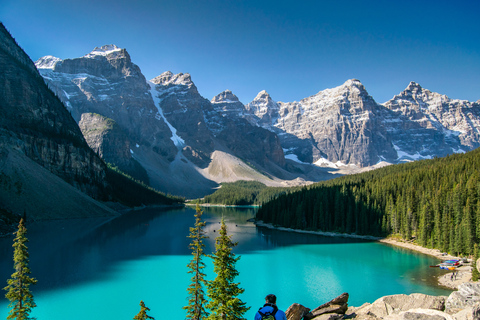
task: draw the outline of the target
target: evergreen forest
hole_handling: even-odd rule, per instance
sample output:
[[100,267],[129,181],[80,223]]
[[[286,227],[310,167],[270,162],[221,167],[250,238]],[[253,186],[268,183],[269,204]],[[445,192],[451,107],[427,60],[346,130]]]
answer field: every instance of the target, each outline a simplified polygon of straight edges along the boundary
[[242,180],[230,183],[220,183],[221,187],[212,194],[208,195],[201,199],[193,201],[195,203],[206,203],[228,205],[236,206],[243,205],[260,205],[271,200],[281,194],[301,189],[300,187],[294,188],[268,187],[263,183],[256,181],[249,181]]
[[474,255],[474,245],[480,241],[480,148],[468,153],[390,166],[360,174],[345,176],[304,187],[300,190],[279,194],[260,208],[255,219],[279,226],[309,230],[377,236],[394,236],[409,241],[414,241],[424,247],[434,248],[457,255]]

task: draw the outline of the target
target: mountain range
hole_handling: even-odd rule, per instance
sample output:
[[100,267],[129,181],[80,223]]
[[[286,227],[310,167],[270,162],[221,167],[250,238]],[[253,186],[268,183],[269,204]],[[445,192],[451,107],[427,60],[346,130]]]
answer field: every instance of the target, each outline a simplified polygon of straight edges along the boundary
[[62,60],[51,56],[42,57],[35,64],[48,85],[62,101],[80,127],[90,147],[106,161],[113,164],[134,177],[164,192],[191,197],[200,197],[211,192],[221,182],[240,180],[257,180],[271,186],[297,185],[331,178],[338,173],[353,172],[385,164],[444,156],[452,153],[465,152],[478,147],[480,140],[480,101],[455,100],[423,88],[412,81],[404,91],[382,104],[376,103],[359,80],[352,79],[337,87],[321,91],[298,102],[277,102],[265,91],[261,91],[253,101],[245,105],[228,89],[209,100],[200,95],[189,74],[165,72],[147,82],[138,66],[133,63],[127,51],[114,45],[106,45],[95,49],[82,57]]

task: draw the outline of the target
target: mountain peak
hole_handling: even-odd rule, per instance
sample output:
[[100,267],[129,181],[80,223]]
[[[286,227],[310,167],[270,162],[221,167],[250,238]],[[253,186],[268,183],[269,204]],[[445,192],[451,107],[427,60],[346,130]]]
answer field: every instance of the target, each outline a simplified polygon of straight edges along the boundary
[[94,58],[98,56],[104,56],[104,57],[113,53],[118,53],[124,50],[120,48],[113,44],[108,44],[110,45],[105,45],[100,47],[96,47],[88,54],[83,57],[88,58]]
[[191,79],[191,75],[188,73],[182,73],[174,74],[170,71],[167,71],[149,81],[159,85],[171,85],[169,84],[178,85],[188,85],[193,84],[192,80]]
[[235,103],[240,102],[237,96],[232,93],[232,91],[228,90],[226,90],[212,98],[211,103]]
[[417,83],[413,81],[411,81],[407,87],[405,91],[416,91],[424,89]]
[[36,65],[37,69],[54,69],[54,68],[57,63],[62,61],[62,59],[49,55],[42,57],[35,62],[35,67]]
[[360,90],[361,91],[366,91],[365,87],[364,86],[361,82],[360,80],[356,79],[349,79],[341,86],[340,87],[356,88]]
[[268,101],[272,100],[271,96],[264,90],[261,90],[254,99],[253,101],[263,100]]

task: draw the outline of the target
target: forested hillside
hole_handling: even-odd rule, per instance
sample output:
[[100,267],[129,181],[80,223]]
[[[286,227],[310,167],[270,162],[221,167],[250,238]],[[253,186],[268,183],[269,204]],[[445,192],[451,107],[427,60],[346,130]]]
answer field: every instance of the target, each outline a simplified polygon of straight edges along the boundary
[[296,190],[300,190],[300,187],[283,188],[281,187],[268,187],[263,183],[256,181],[247,181],[242,180],[230,183],[220,183],[221,187],[211,195],[206,196],[202,199],[192,202],[229,205],[260,205],[270,200],[279,195]]
[[457,154],[445,157],[391,166],[361,174],[346,176],[316,184],[293,193],[280,195],[260,208],[257,214],[257,220],[261,220],[281,226],[304,229],[379,236],[397,235],[406,240],[414,238],[422,246],[436,248],[446,252],[458,254],[472,254],[474,245],[480,241],[480,180],[479,176],[480,160],[480,149],[463,154]]

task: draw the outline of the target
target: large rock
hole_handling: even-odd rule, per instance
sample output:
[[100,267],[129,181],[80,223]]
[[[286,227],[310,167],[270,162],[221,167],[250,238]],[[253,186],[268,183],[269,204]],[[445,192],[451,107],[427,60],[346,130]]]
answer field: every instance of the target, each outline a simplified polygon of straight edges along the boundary
[[303,319],[304,316],[309,313],[310,309],[303,306],[303,305],[296,303],[294,303],[287,309],[285,313],[288,320],[299,320]]
[[457,320],[453,316],[441,311],[429,309],[423,309],[419,308],[417,309],[412,309],[407,311],[403,311],[399,313],[386,316],[381,319],[385,320]]
[[374,303],[365,305],[361,308],[354,310],[353,315],[360,316],[360,319],[364,319],[361,317],[369,316],[378,318],[382,318],[394,314],[398,314],[401,312],[413,309],[429,309],[441,311],[445,310],[445,304],[446,296],[429,296],[429,295],[414,293],[416,294],[406,295],[402,294],[398,295],[392,295],[379,298]]
[[455,314],[453,314],[453,318],[456,320],[480,320],[480,305],[478,305],[474,307],[465,308],[467,309],[462,310]]
[[305,319],[309,320],[310,319],[317,319],[320,315],[329,314],[345,314],[348,308],[348,300],[349,296],[348,293],[342,293],[341,295],[326,303],[316,308],[306,315]]
[[447,312],[452,312],[461,310],[469,307],[473,307],[480,303],[480,282],[468,282],[460,285],[457,291],[452,292],[446,301],[446,308]]
[[343,319],[343,314],[329,313],[325,314],[323,314],[316,317],[311,320],[336,320]]

